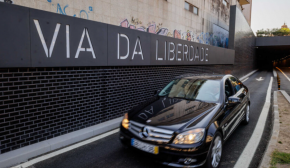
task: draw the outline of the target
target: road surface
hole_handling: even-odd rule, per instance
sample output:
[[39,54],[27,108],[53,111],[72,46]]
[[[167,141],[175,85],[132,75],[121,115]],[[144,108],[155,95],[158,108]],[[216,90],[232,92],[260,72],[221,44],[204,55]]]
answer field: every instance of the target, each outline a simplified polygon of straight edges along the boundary
[[[86,145],[35,164],[31,167],[38,168],[94,168],[116,168],[114,167],[123,168],[138,167],[142,168],[153,167],[166,167],[152,161],[141,153],[123,148],[118,139],[118,132],[109,136]],[[223,147],[223,155],[221,163],[221,168],[232,168],[235,164],[250,139],[260,115],[262,109],[265,102],[266,95],[272,73],[272,71],[258,71],[247,79],[244,83],[250,90],[251,105],[250,108],[250,123],[247,125],[240,125],[230,137]],[[254,157],[252,160],[250,167],[257,167],[261,159],[263,153],[267,145],[272,126],[271,125],[271,115],[268,115],[266,126],[261,140],[257,150],[256,149]],[[273,85],[272,91],[277,90],[276,85]],[[290,76],[290,68],[289,71],[289,78]]]

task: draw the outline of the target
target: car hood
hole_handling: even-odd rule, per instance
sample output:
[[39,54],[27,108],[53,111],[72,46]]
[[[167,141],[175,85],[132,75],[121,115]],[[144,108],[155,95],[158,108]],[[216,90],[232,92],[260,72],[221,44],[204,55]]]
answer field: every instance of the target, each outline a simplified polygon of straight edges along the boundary
[[137,122],[151,126],[154,126],[167,129],[173,130],[175,131],[197,126],[204,127],[208,124],[212,117],[212,112],[217,110],[218,104],[216,103],[210,103],[198,101],[190,101],[182,99],[163,97],[154,97],[140,105],[135,108],[129,112],[129,119]]

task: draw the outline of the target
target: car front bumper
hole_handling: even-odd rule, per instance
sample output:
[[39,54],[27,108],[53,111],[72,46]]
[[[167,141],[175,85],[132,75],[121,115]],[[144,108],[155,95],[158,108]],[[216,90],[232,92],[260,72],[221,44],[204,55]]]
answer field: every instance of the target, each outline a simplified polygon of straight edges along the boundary
[[[159,152],[157,155],[148,153],[131,146],[131,138],[136,138],[126,130],[122,131],[122,128],[120,131],[120,140],[124,146],[128,147],[138,152],[141,152],[147,155],[148,157],[149,158],[162,164],[165,165],[173,167],[199,167],[203,165],[205,163],[208,151],[198,149],[200,152],[197,151],[191,152],[193,148],[187,148],[189,149],[183,148],[173,148],[163,144],[164,145],[153,144],[159,147]],[[146,143],[150,144],[151,143],[145,142]]]

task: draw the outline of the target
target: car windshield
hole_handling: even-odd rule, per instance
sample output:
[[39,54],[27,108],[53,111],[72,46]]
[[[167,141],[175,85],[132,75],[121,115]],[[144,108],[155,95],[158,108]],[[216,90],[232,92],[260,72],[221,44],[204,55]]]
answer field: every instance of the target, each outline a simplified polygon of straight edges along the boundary
[[159,96],[165,96],[173,98],[180,98],[190,100],[196,100],[208,102],[216,102],[219,100],[220,96],[220,81],[201,79],[189,79],[183,78],[181,79],[176,79],[170,82],[159,94]]

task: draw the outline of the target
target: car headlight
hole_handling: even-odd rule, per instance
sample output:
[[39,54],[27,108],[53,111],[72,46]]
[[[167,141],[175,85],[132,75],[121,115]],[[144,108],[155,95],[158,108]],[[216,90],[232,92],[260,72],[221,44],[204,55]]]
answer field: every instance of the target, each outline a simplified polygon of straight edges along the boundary
[[203,138],[205,131],[205,129],[201,128],[197,129],[196,129],[181,133],[177,135],[173,142],[175,144],[191,144],[199,142]]
[[122,126],[126,129],[130,128],[129,127],[128,113],[126,113],[125,112],[124,117],[122,121]]

